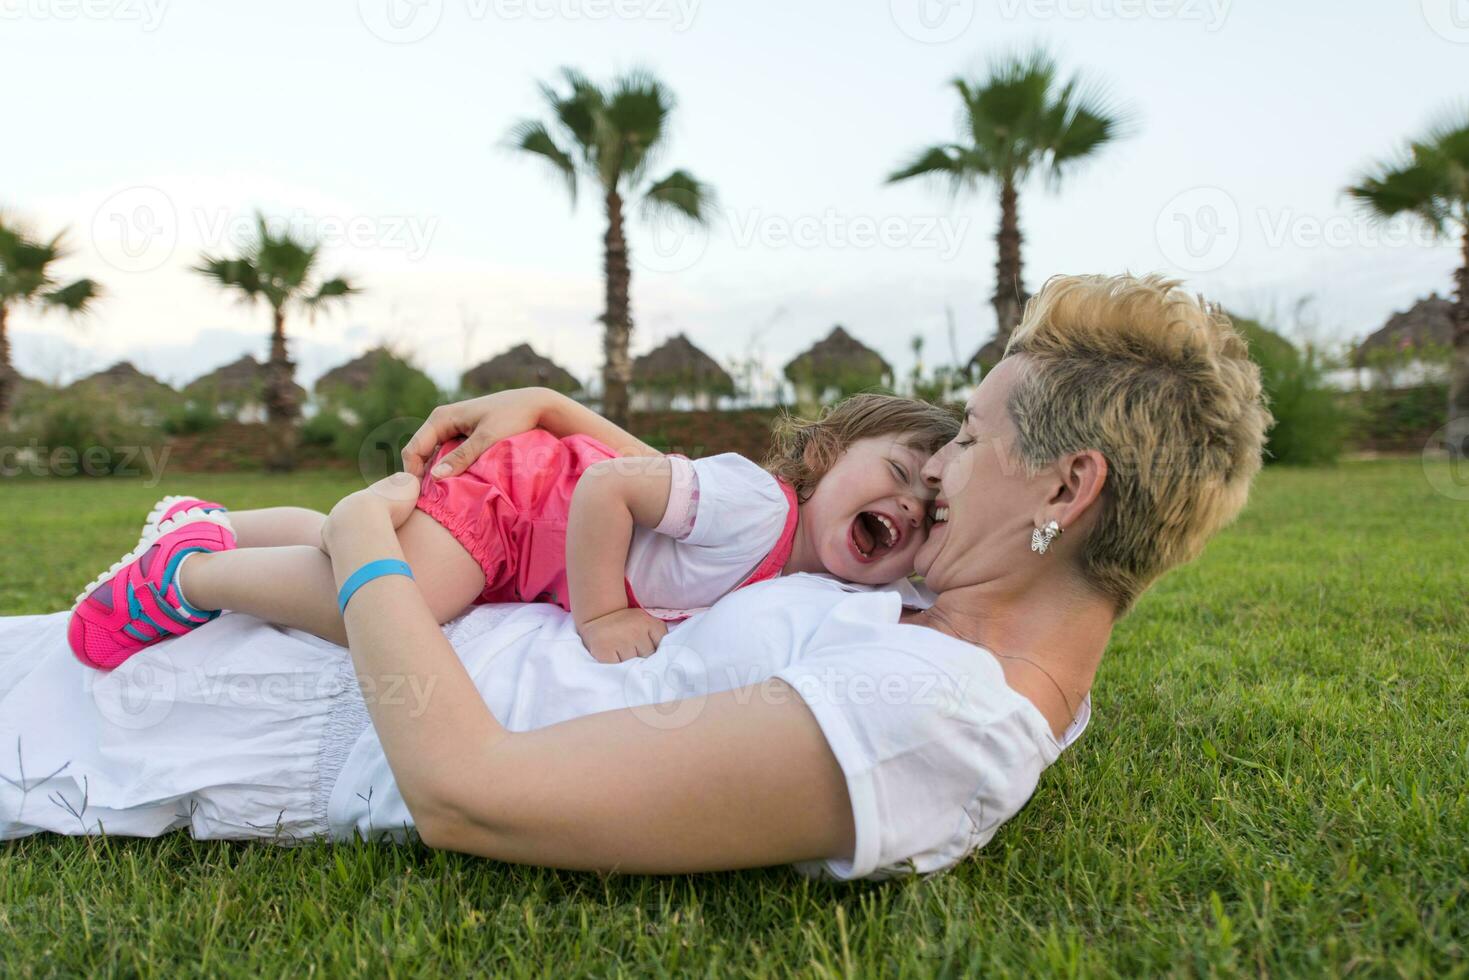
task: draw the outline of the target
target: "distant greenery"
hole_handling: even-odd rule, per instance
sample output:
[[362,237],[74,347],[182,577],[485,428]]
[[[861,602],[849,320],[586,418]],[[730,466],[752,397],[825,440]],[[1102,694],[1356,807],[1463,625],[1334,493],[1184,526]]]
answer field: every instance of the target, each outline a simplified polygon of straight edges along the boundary
[[150,477],[162,462],[163,438],[158,426],[145,423],[138,412],[121,409],[115,400],[96,392],[46,390],[28,397],[23,414],[15,419],[7,438],[12,444],[5,449],[15,457],[3,462],[23,473],[62,477],[85,476],[111,476]]
[[1311,345],[1298,348],[1283,337],[1254,320],[1237,316],[1232,318],[1249,342],[1251,357],[1260,366],[1263,384],[1275,422],[1266,442],[1267,462],[1310,465],[1336,462],[1342,452],[1349,421],[1341,412],[1335,393],[1324,381],[1329,364],[1321,351]]
[[330,407],[306,422],[302,430],[302,441],[309,445],[326,446],[342,458],[359,463],[381,477],[398,469],[398,455],[408,439],[433,409],[448,398],[429,378],[409,363],[394,357],[382,357],[376,364],[370,381],[360,389],[345,387],[334,390]]
[[[552,872],[408,847],[354,845],[290,847],[195,841],[180,833],[161,840],[32,838],[0,846],[0,976],[327,976],[399,972],[411,976],[1064,977],[1094,976],[1463,977],[1469,951],[1464,841],[1469,840],[1469,736],[1466,732],[1469,565],[1463,562],[1469,507],[1432,490],[1418,459],[1311,469],[1277,467],[1265,472],[1242,520],[1212,543],[1198,562],[1165,578],[1117,628],[1096,682],[1091,730],[1043,776],[1034,799],[986,847],[946,876],[855,887],[807,881],[788,870],[659,877]],[[24,550],[24,560],[0,563],[0,615],[62,610],[79,587],[133,544],[146,509],[163,493],[194,493],[238,509],[291,503],[323,508],[363,484],[358,473],[306,472],[289,477],[170,474],[164,482],[0,480],[0,539]],[[1430,477],[1448,479],[1448,464],[1428,463]]]

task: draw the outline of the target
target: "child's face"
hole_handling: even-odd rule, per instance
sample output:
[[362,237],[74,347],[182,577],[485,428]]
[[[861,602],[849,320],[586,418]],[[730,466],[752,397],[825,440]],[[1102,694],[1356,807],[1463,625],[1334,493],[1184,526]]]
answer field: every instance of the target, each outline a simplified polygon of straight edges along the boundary
[[857,440],[848,448],[817,485],[800,509],[802,532],[819,562],[830,573],[851,582],[881,585],[912,574],[915,554],[926,539],[929,522],[928,505],[934,494],[923,481],[921,471],[930,455],[906,445],[907,436],[899,434]]

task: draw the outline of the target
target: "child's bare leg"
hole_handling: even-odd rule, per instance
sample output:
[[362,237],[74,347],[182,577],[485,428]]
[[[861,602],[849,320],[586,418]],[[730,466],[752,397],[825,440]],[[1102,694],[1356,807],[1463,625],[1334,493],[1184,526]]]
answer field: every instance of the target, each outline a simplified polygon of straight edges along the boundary
[[[337,590],[330,559],[317,548],[299,545],[278,547],[252,547],[216,553],[195,553],[179,568],[180,586],[189,604],[203,610],[223,609],[247,613],[277,624],[304,630],[344,646],[348,640],[337,606]],[[400,545],[433,615],[441,624],[463,612],[484,589],[485,578],[477,562],[442,526],[421,512],[415,512],[398,531]]]
[[251,510],[231,511],[228,516],[236,537],[237,546],[241,548],[260,548],[299,545],[319,547],[321,530],[327,516],[321,512],[299,507],[273,507]]

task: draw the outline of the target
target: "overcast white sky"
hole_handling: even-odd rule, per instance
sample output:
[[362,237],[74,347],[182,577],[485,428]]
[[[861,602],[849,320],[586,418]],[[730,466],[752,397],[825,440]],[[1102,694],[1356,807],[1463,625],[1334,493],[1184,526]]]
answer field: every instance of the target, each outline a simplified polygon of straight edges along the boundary
[[635,65],[653,69],[680,97],[666,168],[685,167],[716,187],[723,207],[708,235],[681,239],[666,227],[631,224],[638,352],[679,330],[722,360],[759,352],[773,368],[841,322],[904,370],[915,333],[946,357],[945,308],[952,308],[964,358],[992,333],[995,204],[990,195],[951,201],[939,188],[883,185],[883,176],[920,146],[953,137],[956,101],[946,81],[979,70],[993,52],[1042,42],[1136,109],[1136,131],[1055,192],[1037,183],[1021,192],[1027,286],[1057,272],[1172,271],[1235,308],[1253,313],[1313,296],[1319,339],[1359,337],[1424,293],[1449,291],[1457,248],[1359,219],[1341,188],[1469,90],[1469,0],[513,0],[0,0],[0,67],[8,121],[0,152],[0,205],[47,232],[68,228],[75,253],[61,271],[100,279],[108,296],[81,325],[22,311],[12,318],[16,364],[24,373],[62,379],[125,357],[175,383],[248,352],[264,356],[267,313],[236,305],[188,270],[204,247],[228,248],[258,207],[326,240],[323,271],[351,273],[368,291],[343,312],[293,327],[304,380],[379,341],[403,345],[445,385],[465,367],[524,339],[584,376],[599,366],[602,217],[591,196],[571,210],[563,188],[501,143],[514,120],[541,111],[534,82],[572,64],[599,78]]

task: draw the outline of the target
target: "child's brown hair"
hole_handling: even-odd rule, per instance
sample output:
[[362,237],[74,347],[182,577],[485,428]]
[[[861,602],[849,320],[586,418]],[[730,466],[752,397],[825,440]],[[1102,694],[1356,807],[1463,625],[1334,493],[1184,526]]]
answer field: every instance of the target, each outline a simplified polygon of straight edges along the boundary
[[799,500],[804,502],[846,449],[859,439],[887,435],[903,435],[911,448],[929,454],[936,451],[955,436],[960,428],[957,414],[949,409],[908,398],[873,393],[852,396],[826,409],[816,419],[802,419],[785,413],[775,424],[772,448],[765,462],[766,470],[793,485]]

